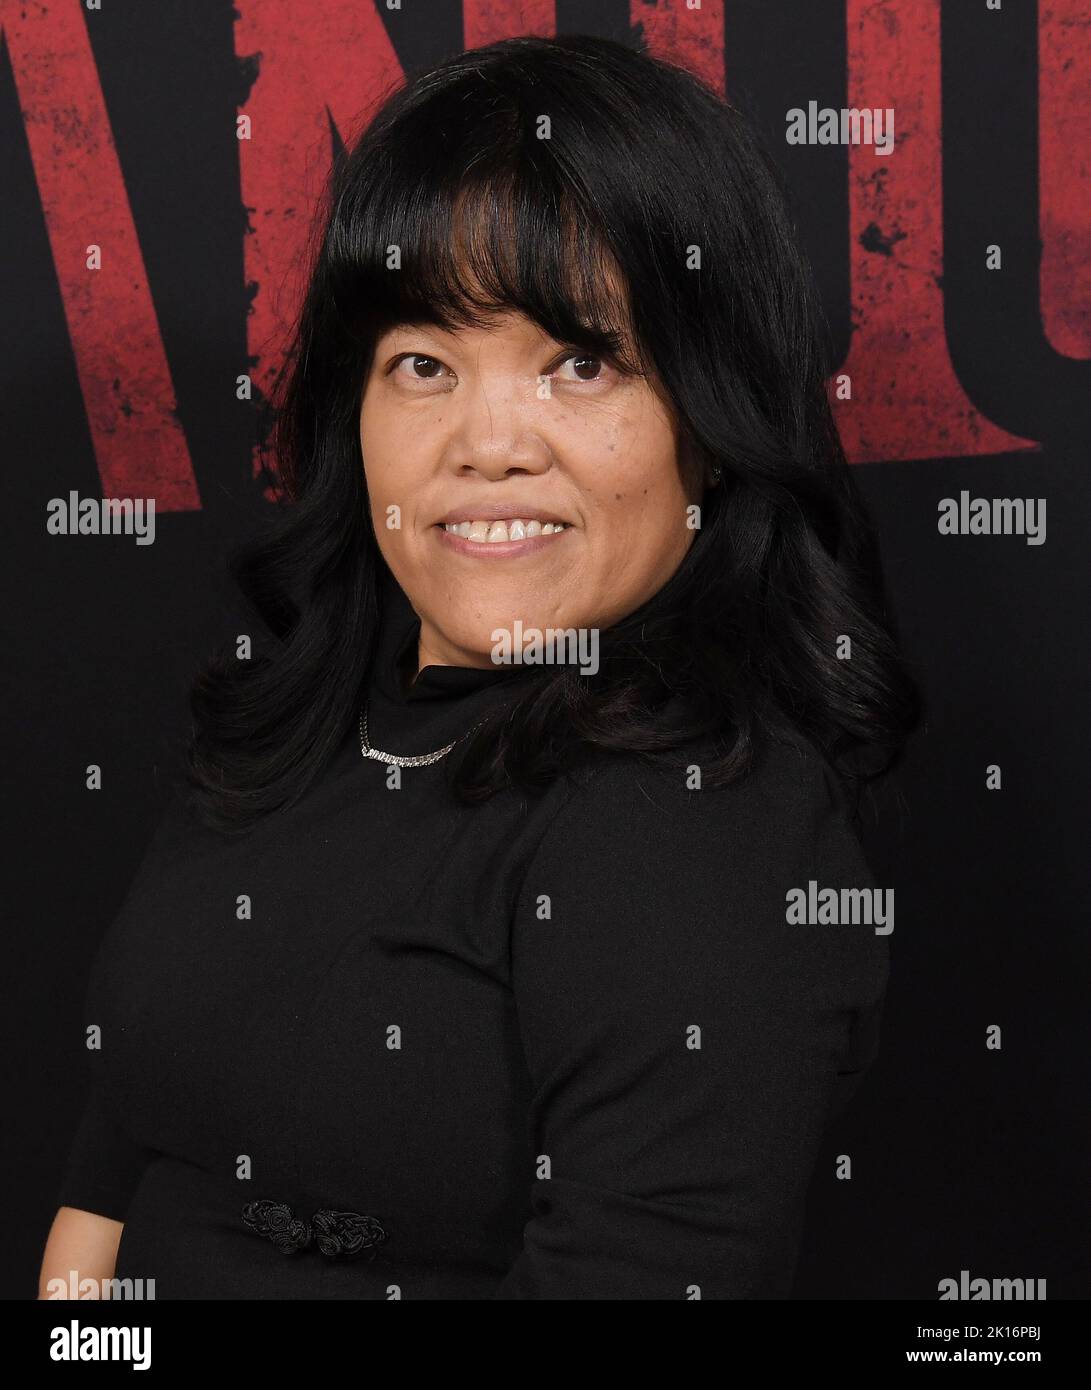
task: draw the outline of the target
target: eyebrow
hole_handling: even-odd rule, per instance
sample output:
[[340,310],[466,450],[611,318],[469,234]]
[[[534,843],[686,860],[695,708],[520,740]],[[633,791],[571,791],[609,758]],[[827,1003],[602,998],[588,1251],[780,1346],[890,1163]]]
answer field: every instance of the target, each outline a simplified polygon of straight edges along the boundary
[[[457,338],[469,330],[471,326],[462,326],[449,330],[436,323],[422,319],[403,321],[393,325],[383,333],[377,341],[381,342],[385,338],[398,333],[431,332],[436,338]],[[546,344],[553,343],[563,347],[568,340],[554,338],[548,331],[539,325],[535,325]]]
[[[415,318],[399,321],[382,330],[377,341],[396,333],[406,331],[430,331],[438,337],[457,337],[472,329],[472,325],[458,326],[453,329],[446,329],[438,322],[425,318]],[[579,343],[580,337],[572,339],[556,338],[544,327],[535,323],[534,325],[545,338],[562,346],[570,342]],[[630,335],[623,331],[620,335],[620,345],[625,348],[630,346]],[[591,346],[592,341],[596,336],[594,329],[587,332],[587,345]]]
[[422,319],[402,320],[392,324],[384,330],[382,336],[388,336],[396,332],[408,330],[412,331],[427,330],[437,334],[450,336],[449,331],[442,328],[439,323],[421,318]]

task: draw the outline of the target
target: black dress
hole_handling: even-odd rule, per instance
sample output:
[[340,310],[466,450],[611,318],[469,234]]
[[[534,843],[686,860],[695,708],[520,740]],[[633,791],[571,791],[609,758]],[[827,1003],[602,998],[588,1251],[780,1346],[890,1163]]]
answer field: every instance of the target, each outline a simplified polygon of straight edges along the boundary
[[[805,1195],[824,1128],[874,1058],[888,966],[888,939],[863,925],[792,925],[784,907],[790,888],[872,886],[841,792],[807,748],[773,744],[756,773],[731,789],[692,790],[699,749],[679,752],[677,771],[651,771],[624,757],[535,797],[506,792],[473,809],[447,797],[442,763],[400,772],[362,757],[356,728],[303,800],[234,842],[201,827],[176,795],[101,946],[88,988],[86,1022],[102,1042],[89,1056],[92,1091],[57,1201],[124,1221],[116,1277],[153,1280],[155,1298],[658,1299],[786,1297],[792,1284]],[[370,690],[369,742],[387,752],[414,754],[438,749],[469,728],[518,673],[427,667],[405,696],[397,661],[414,650],[419,623],[401,590],[390,584]]]

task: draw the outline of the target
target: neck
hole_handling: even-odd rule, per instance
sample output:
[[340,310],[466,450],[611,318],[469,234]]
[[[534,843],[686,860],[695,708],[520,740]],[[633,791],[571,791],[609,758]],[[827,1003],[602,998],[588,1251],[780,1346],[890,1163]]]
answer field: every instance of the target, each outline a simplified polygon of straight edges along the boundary
[[400,686],[403,693],[408,694],[415,681],[420,669],[417,649],[411,646],[401,659],[400,665],[397,673]]
[[[453,666],[472,669],[493,670],[495,665],[488,655],[453,648],[441,639],[435,640],[431,634],[426,632],[423,625],[418,640],[415,656],[417,668],[405,676],[405,689],[409,687],[424,668]],[[409,658],[406,657],[406,671],[409,667]]]

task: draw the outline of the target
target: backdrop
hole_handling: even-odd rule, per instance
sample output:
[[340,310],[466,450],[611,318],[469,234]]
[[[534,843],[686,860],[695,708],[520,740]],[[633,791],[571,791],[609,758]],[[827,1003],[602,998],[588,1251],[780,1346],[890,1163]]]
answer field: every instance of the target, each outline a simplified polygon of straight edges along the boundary
[[[829,314],[839,427],[880,529],[898,617],[929,705],[927,727],[873,811],[867,846],[882,885],[895,888],[892,976],[880,1059],[826,1146],[814,1181],[799,1298],[936,1298],[942,1278],[1044,1278],[1049,1299],[1087,1297],[1085,1200],[1088,1133],[1086,802],[1088,444],[1091,439],[1091,206],[1086,132],[1091,121],[1091,0],[781,0],[464,0],[102,0],[1,0],[0,118],[7,253],[1,258],[7,526],[8,906],[4,1012],[7,1227],[0,1294],[32,1298],[58,1177],[85,1095],[82,1001],[93,952],[122,900],[178,767],[189,682],[203,654],[237,629],[223,558],[270,505],[255,451],[259,405],[280,362],[278,342],[298,294],[302,234],[332,153],[414,66],[517,33],[592,32],[640,45],[688,66],[756,118],[787,177]],[[47,521],[74,498],[155,498],[154,543],[130,535],[56,534]],[[852,1156],[851,1180],[836,1176],[840,1154]]]

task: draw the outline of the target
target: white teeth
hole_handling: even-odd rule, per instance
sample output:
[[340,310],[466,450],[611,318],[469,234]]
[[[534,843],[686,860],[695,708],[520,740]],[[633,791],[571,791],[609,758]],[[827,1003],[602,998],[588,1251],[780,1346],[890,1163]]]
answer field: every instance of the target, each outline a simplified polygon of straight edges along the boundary
[[482,543],[517,541],[531,538],[538,535],[551,535],[566,529],[567,523],[541,523],[536,519],[525,521],[519,518],[490,522],[482,520],[454,523],[444,523],[445,530],[463,538]]

